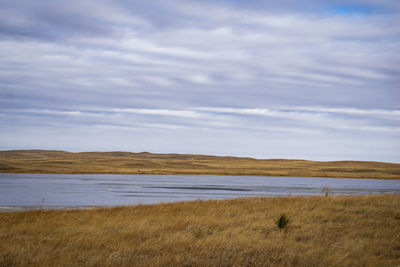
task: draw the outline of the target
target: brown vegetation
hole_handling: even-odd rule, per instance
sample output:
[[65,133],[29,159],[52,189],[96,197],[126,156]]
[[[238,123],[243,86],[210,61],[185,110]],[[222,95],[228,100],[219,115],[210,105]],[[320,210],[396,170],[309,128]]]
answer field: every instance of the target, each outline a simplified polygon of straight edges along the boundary
[[[400,266],[400,195],[371,195],[369,196],[353,196],[254,198],[217,201],[200,201],[165,204],[85,210],[52,210],[0,213],[0,266],[174,266],[297,266]],[[273,219],[283,213],[290,217],[290,224],[279,231]]]
[[223,157],[199,155],[177,154],[161,154],[118,152],[89,152],[75,153],[60,151],[30,150],[23,150],[19,151],[0,151],[0,172],[31,173],[110,173],[133,174],[199,174],[222,175],[248,175],[273,176],[333,177],[364,178],[400,179],[400,164],[378,162],[346,161],[324,162],[301,160],[267,159],[259,159],[232,157]]

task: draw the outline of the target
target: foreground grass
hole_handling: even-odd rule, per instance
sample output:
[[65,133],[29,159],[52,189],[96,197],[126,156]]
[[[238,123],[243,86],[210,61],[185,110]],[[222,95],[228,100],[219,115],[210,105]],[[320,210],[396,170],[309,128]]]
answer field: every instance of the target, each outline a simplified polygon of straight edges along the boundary
[[[400,196],[392,195],[372,195],[365,196],[293,197],[271,198],[255,198],[220,201],[200,201],[88,210],[34,211],[7,213],[0,213],[0,266],[76,266],[80,265],[95,266],[153,266],[157,265],[224,266],[262,265],[267,266],[400,266]],[[283,212],[292,218],[289,225],[282,230],[278,230],[273,220]]]
[[264,160],[248,158],[208,156],[203,155],[171,154],[133,153],[123,152],[90,152],[74,153],[62,151],[30,150],[22,150],[18,151],[0,151],[0,172],[29,173],[104,173],[137,174],[198,174],[221,175],[248,175],[271,176],[333,177],[358,178],[393,179],[400,179],[400,164],[377,162],[353,161],[344,161],[324,162],[301,160],[269,159]]

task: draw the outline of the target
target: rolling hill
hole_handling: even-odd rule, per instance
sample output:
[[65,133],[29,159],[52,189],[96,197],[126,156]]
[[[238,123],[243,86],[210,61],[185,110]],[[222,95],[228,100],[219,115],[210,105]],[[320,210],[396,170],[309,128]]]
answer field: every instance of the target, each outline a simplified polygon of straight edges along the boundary
[[357,161],[332,161],[328,162],[301,160],[273,159],[259,159],[235,157],[228,157],[186,154],[154,154],[146,152],[139,153],[121,152],[82,152],[76,153],[63,151],[45,150],[12,150],[8,151],[0,151],[0,172],[7,173],[91,173],[146,174],[195,174],[228,175],[271,176],[331,177],[362,178],[393,179],[400,179],[400,164],[379,162]]

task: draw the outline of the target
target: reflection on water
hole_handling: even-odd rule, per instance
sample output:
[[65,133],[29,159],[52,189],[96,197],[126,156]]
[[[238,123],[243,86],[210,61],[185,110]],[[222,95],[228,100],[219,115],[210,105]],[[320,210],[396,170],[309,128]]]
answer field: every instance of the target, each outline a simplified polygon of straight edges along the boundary
[[80,174],[76,175],[70,174],[10,174],[0,173],[0,206],[24,206],[37,207],[41,205],[42,199],[44,207],[89,206],[102,206],[125,205],[144,203],[154,203],[204,199],[220,199],[253,196],[319,195],[324,194],[327,187],[329,194],[359,194],[400,193],[400,180],[352,179],[324,178],[290,177],[223,176],[203,175],[122,175]]

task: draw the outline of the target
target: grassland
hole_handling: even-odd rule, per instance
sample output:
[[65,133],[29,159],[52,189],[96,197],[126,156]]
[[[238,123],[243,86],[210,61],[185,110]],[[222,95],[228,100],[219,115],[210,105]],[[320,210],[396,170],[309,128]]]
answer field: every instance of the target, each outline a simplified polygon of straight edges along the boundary
[[[396,266],[400,266],[400,195],[371,195],[369,196],[352,196],[255,198],[214,201],[200,201],[87,210],[52,210],[0,213],[0,266],[198,266]],[[287,214],[291,219],[289,226],[283,230],[278,231],[273,219],[283,213]]]
[[366,178],[389,179],[400,179],[400,164],[377,162],[355,161],[340,161],[324,162],[301,160],[269,159],[261,159],[180,154],[163,154],[116,152],[88,152],[74,153],[62,151],[30,150],[21,150],[19,151],[0,151],[0,172],[29,173],[109,173],[132,174],[195,174],[278,176],[330,177]]

